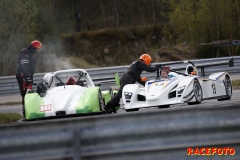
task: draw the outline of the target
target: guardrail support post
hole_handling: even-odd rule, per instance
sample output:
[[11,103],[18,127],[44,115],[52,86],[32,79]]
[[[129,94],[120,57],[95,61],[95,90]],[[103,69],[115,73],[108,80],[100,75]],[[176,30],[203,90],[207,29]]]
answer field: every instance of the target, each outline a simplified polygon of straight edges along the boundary
[[204,68],[203,66],[201,69],[202,78],[203,77],[205,77]]
[[73,160],[81,160],[81,147],[80,149],[81,145],[81,140],[80,133],[82,133],[78,130],[74,130],[73,133]]

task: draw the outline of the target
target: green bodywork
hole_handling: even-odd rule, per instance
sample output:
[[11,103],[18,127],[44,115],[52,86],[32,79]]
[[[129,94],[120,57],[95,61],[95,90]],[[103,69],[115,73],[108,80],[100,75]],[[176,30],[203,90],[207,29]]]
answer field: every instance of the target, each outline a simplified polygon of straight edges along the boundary
[[[99,87],[93,87],[85,89],[85,92],[79,99],[76,106],[76,114],[80,113],[84,113],[101,112],[100,107],[99,99],[100,93]],[[45,105],[44,100],[44,98],[39,96],[39,94],[35,93],[27,93],[24,100],[25,102],[25,113],[26,119],[34,119],[38,118],[45,117],[45,112],[41,112],[40,109],[40,107]],[[110,97],[110,96],[109,92],[106,96]],[[109,100],[111,99],[107,99],[107,103]],[[52,109],[54,108],[53,106]]]
[[[109,90],[104,90],[106,91],[102,91],[102,96],[104,100],[104,105],[106,105],[109,100],[110,102],[111,98],[112,98],[110,93]],[[118,91],[117,90],[113,90],[113,95],[116,95]],[[118,106],[116,106],[115,109],[117,110],[121,107]]]
[[[76,114],[85,113],[101,112],[100,101],[100,91],[99,87],[90,87],[92,88],[87,88],[84,93],[81,96],[77,102],[76,107]],[[34,119],[39,118],[46,117],[45,112],[46,111],[40,111],[40,108],[45,106],[49,105],[49,104],[45,104],[44,99],[44,97],[40,97],[39,94],[35,93],[27,93],[25,96],[25,113],[26,119]],[[101,91],[102,97],[104,101],[104,105],[106,105],[108,101],[112,98],[109,90],[103,90],[105,91]],[[51,105],[51,111],[52,109],[54,113],[55,112],[53,104],[50,104]],[[113,90],[113,93],[114,95],[118,92],[115,90]],[[118,107],[116,107],[116,110],[120,108]]]
[[45,112],[40,112],[40,106],[44,104],[44,102],[43,98],[40,97],[39,94],[35,93],[29,93],[25,95],[24,104],[25,102],[25,113],[26,119],[31,119],[41,117],[45,117]]
[[120,86],[120,81],[118,73],[118,71],[115,75],[115,82],[118,86],[119,88]]
[[90,87],[92,88],[87,88],[85,92],[80,98],[78,101],[76,108],[76,113],[87,113],[96,112],[100,112],[99,99],[99,87]]
[[108,104],[107,103],[111,98],[111,96],[109,90],[105,90],[101,92],[102,94],[102,96],[104,100],[104,105]]

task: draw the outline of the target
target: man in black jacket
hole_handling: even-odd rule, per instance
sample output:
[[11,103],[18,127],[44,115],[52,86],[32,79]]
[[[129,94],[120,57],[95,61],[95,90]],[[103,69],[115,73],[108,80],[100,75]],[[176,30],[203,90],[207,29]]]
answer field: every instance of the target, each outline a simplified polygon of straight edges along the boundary
[[30,44],[27,48],[23,48],[18,55],[18,62],[16,74],[16,78],[18,82],[19,87],[22,98],[22,108],[24,119],[25,117],[25,111],[24,102],[24,98],[26,94],[27,89],[26,87],[32,84],[33,80],[33,75],[35,71],[35,66],[36,60],[34,56],[42,47],[41,41],[35,40],[30,43]]
[[120,86],[118,92],[106,105],[104,109],[105,109],[106,113],[109,113],[116,112],[115,110],[115,106],[117,106],[122,96],[122,90],[125,85],[129,84],[133,84],[136,82],[141,83],[139,84],[145,85],[145,81],[143,81],[140,75],[141,75],[142,71],[153,72],[157,71],[160,68],[158,67],[151,67],[152,58],[147,54],[144,54],[140,56],[139,60],[136,61],[131,64],[126,73],[122,74],[124,75],[120,78]]

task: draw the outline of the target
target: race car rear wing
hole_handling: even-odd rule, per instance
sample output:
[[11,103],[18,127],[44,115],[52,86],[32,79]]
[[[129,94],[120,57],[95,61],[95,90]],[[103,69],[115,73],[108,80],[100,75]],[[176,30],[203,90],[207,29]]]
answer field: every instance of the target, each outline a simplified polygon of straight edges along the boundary
[[224,65],[228,65],[228,67],[233,67],[234,65],[234,60],[232,57],[230,60],[223,61],[212,63],[210,63],[200,64],[195,67],[202,69],[201,70],[202,75],[204,78],[205,74],[204,68],[207,67],[217,66]]
[[[210,63],[197,64],[196,66],[192,61],[179,61],[167,63],[161,64],[164,66],[178,64],[185,63],[189,63],[196,67],[201,69],[202,76],[203,76],[204,78],[205,74],[204,68],[206,67],[210,67],[224,65],[228,65],[229,67],[233,67],[234,65],[234,58],[232,58],[229,60],[222,61]],[[175,67],[171,68],[172,71],[176,71],[186,69],[186,66],[181,66],[179,67]]]

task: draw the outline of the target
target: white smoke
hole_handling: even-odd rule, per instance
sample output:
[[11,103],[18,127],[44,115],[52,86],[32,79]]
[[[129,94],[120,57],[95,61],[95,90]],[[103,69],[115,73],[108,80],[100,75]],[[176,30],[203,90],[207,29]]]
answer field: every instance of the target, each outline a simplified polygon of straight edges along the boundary
[[66,56],[63,56],[61,43],[60,42],[58,39],[51,38],[42,42],[43,46],[40,52],[36,54],[37,61],[36,72],[52,72],[58,70],[67,69],[71,69],[76,68]]
[[57,63],[55,64],[55,68],[56,70],[67,69],[72,69],[76,67],[72,64],[71,63],[69,59],[65,58],[66,59],[61,58],[57,58]]

